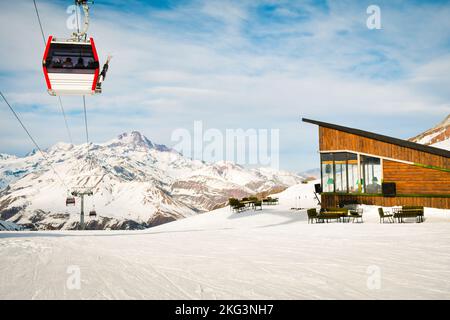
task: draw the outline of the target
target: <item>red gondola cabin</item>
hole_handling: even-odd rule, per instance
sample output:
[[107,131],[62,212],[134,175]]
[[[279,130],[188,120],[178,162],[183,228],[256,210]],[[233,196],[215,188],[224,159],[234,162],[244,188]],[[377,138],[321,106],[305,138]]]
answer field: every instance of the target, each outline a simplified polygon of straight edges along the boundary
[[100,71],[99,61],[93,37],[83,42],[76,42],[72,40],[68,40],[56,39],[50,36],[47,43],[43,59],[43,70],[49,94],[54,96],[67,95],[90,95],[95,94]]

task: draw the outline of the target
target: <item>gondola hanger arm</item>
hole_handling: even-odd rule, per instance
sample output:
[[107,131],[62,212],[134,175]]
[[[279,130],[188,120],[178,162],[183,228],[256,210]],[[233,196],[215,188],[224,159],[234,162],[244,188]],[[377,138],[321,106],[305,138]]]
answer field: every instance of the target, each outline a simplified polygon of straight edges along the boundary
[[79,7],[80,5],[83,10],[84,16],[84,21],[82,30],[76,30],[78,31],[73,33],[73,37],[77,39],[77,40],[86,39],[90,21],[89,18],[89,3],[91,4],[95,3],[93,1],[79,0],[75,0],[75,5]]

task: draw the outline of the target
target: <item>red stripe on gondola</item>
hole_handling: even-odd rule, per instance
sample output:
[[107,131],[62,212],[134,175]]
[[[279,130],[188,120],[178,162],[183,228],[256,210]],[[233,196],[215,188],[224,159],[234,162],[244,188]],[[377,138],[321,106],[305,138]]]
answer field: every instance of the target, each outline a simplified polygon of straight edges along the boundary
[[43,61],[43,70],[48,90],[51,90],[51,83],[49,79],[47,68],[45,64],[51,44],[52,38],[52,36],[49,36],[48,40],[44,54]]
[[94,56],[95,63],[96,61],[98,64],[98,66],[95,72],[94,80],[93,83],[92,87],[92,91],[95,91],[99,75],[99,67],[100,69],[98,55],[96,49],[94,41],[94,40],[91,36],[90,41],[92,47],[92,51]]

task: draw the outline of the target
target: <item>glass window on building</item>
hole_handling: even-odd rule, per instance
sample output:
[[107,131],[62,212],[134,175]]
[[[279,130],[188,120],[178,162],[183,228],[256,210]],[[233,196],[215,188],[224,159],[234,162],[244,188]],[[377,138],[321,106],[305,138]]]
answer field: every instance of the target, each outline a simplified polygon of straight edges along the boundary
[[347,192],[347,153],[334,153],[335,175],[335,192]]
[[356,154],[348,153],[347,167],[348,175],[348,192],[350,193],[354,193],[361,192],[362,190],[360,186],[359,180],[358,169],[358,161],[357,156]]
[[381,175],[382,171],[381,166],[381,159],[377,158],[365,156],[361,156],[361,162],[364,190],[365,193],[371,193],[375,194],[377,193],[381,193]]
[[334,192],[334,171],[333,158],[333,154],[329,153],[325,153],[321,154],[321,166],[322,186],[323,192]]

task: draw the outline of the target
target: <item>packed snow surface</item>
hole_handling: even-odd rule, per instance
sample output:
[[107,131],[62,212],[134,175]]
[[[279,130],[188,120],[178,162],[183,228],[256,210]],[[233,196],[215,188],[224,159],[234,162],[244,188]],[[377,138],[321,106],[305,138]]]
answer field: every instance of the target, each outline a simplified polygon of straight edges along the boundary
[[[364,206],[364,223],[348,223],[308,224],[305,210],[291,210],[292,207],[311,207],[317,205],[312,195],[313,183],[291,187],[279,195],[280,205],[264,206],[262,211],[248,211],[241,213],[232,213],[229,208],[224,208],[141,231],[85,231],[0,232],[0,299],[143,299],[390,299],[450,299],[450,210],[425,209],[425,223],[379,224],[377,207]],[[80,288],[74,288],[74,276],[80,271]]]

